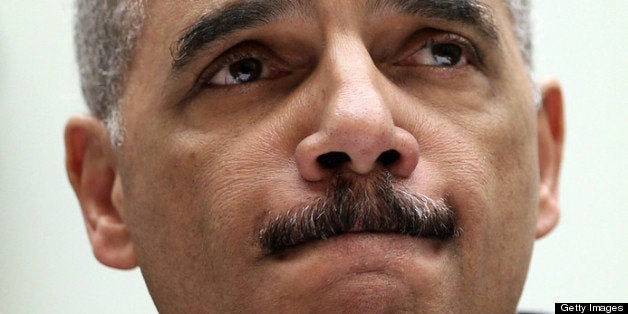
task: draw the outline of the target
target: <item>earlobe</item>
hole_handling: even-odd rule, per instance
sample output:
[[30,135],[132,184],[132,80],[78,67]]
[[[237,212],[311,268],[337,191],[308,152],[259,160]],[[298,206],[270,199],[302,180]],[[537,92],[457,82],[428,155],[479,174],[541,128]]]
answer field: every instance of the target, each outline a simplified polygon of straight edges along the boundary
[[538,113],[538,140],[539,162],[540,177],[539,194],[539,210],[536,229],[536,238],[542,237],[551,231],[556,225],[559,219],[560,214],[560,210],[558,197],[559,193],[559,175],[564,139],[564,125],[562,92],[559,83],[554,79],[543,79],[539,84],[542,97],[542,106]]
[[84,115],[79,115],[71,118],[66,125],[65,132],[66,158],[66,167],[70,182],[79,200],[83,215],[89,239],[96,257],[101,263],[111,267],[125,269],[134,268],[137,264],[131,239],[127,228],[122,218],[123,197],[118,176],[113,166],[113,154],[111,150],[105,127],[101,121],[96,117]]

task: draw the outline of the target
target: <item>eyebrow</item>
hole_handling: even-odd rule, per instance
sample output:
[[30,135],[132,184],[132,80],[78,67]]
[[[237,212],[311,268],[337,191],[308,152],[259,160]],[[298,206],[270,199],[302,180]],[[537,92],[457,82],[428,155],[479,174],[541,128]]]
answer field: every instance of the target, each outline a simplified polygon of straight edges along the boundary
[[[203,15],[193,24],[183,31],[183,35],[171,45],[171,54],[173,58],[173,71],[182,68],[200,51],[204,49],[213,42],[225,37],[234,32],[266,25],[282,16],[299,12],[311,15],[311,0],[248,0],[234,3],[224,8],[211,11]],[[492,10],[487,6],[482,4],[477,0],[368,0],[366,6],[368,15],[383,11],[390,10],[408,15],[414,15],[445,20],[460,23],[477,29],[488,38],[497,43],[498,39],[496,27],[492,20]]]
[[262,26],[267,24],[286,14],[302,11],[306,11],[309,6],[307,0],[249,0],[235,3],[222,9],[213,10],[202,16],[184,32],[183,36],[173,43],[171,47],[171,53],[173,57],[173,69],[179,69],[185,65],[201,50],[211,43],[225,37],[233,32]]
[[458,23],[478,29],[484,35],[494,42],[498,42],[498,35],[497,28],[493,20],[493,12],[491,8],[477,0],[369,0],[367,4],[367,9],[370,14],[380,11],[392,10],[398,12],[409,15],[417,15],[425,17],[440,19]]

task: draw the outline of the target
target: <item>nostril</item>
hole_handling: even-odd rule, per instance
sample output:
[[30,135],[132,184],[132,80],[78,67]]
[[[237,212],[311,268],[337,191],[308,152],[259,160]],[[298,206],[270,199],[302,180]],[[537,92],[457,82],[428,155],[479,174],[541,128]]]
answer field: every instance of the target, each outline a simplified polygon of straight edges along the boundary
[[393,149],[381,153],[377,160],[377,161],[381,162],[384,166],[390,165],[396,162],[400,157],[400,153],[397,151]]
[[316,158],[317,162],[323,167],[327,169],[332,169],[337,167],[346,162],[352,161],[349,155],[343,152],[330,152],[321,155]]

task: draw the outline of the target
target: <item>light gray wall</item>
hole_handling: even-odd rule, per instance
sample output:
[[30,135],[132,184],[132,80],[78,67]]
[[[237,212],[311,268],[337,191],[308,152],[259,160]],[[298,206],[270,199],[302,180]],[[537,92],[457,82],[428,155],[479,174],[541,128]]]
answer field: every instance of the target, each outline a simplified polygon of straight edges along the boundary
[[[62,130],[66,118],[73,113],[84,111],[73,57],[71,27],[73,7],[70,0],[1,0],[0,8],[0,313],[155,313],[154,308],[146,291],[139,271],[119,271],[106,268],[95,261],[86,237],[79,208],[67,181],[63,164]],[[527,285],[521,303],[521,308],[553,310],[553,302],[626,302],[628,287],[628,232],[625,227],[628,222],[627,164],[628,80],[626,50],[628,46],[628,0],[536,0],[536,13],[538,18],[537,75],[556,74],[563,83],[566,97],[567,141],[561,186],[563,215],[560,225],[550,236],[537,244]]]
[[553,309],[553,302],[628,302],[628,140],[628,64],[626,50],[628,46],[628,0],[537,0],[534,5],[537,18],[536,63],[538,76],[553,74],[561,80],[564,89],[566,108],[567,135],[562,175],[561,194],[562,217],[557,229],[546,238],[537,242],[525,291],[520,304],[527,307]]

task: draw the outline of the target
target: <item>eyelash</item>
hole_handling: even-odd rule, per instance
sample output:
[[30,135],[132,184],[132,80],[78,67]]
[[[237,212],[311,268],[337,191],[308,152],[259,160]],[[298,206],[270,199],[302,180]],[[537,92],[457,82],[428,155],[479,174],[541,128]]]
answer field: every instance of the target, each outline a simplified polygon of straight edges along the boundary
[[210,66],[202,75],[200,82],[202,87],[209,87],[213,86],[210,82],[213,77],[219,72],[226,67],[230,65],[235,62],[249,58],[257,58],[264,62],[268,59],[260,54],[249,51],[241,51],[239,50],[234,52],[229,53],[219,58],[219,60]]
[[[410,54],[405,54],[403,60],[422,50],[438,44],[453,44],[457,45],[461,47],[464,55],[468,57],[468,61],[470,64],[483,66],[484,65],[482,56],[472,43],[463,37],[456,34],[450,33],[432,35],[426,40],[422,39],[423,43],[417,48],[412,49]],[[398,62],[394,65],[403,65],[403,62]],[[417,46],[413,44],[412,46]]]
[[479,65],[483,65],[483,59],[481,55],[474,45],[468,40],[458,35],[454,34],[445,34],[443,39],[444,41],[460,45],[464,50],[470,53],[471,60],[470,61],[479,63]]

